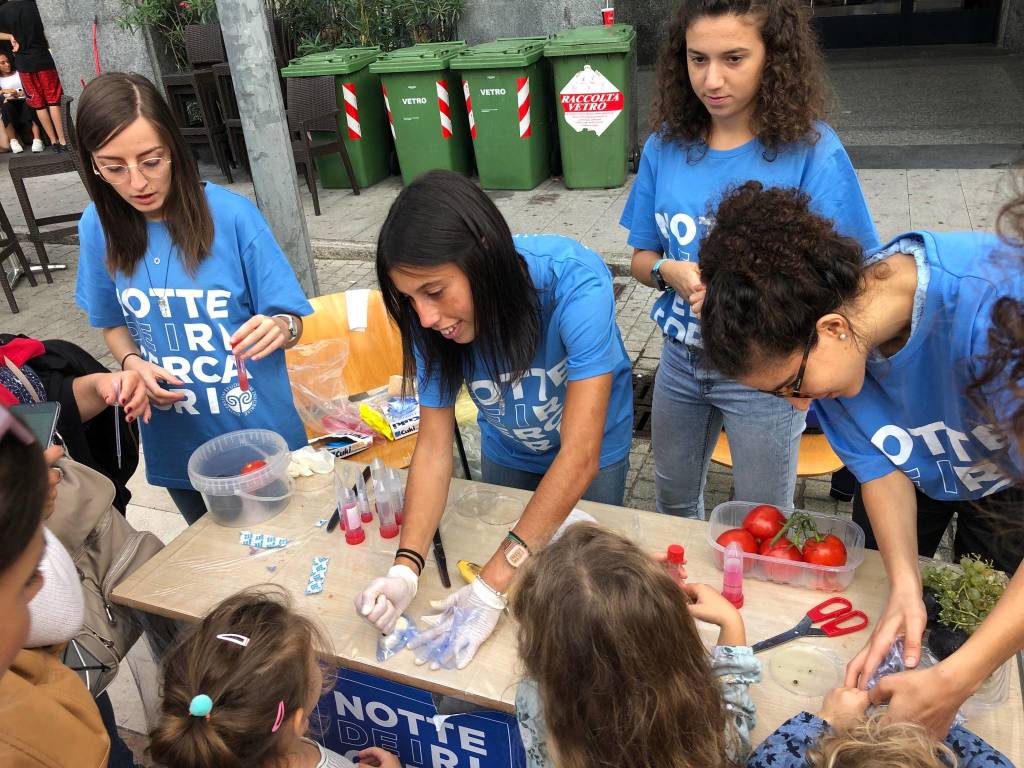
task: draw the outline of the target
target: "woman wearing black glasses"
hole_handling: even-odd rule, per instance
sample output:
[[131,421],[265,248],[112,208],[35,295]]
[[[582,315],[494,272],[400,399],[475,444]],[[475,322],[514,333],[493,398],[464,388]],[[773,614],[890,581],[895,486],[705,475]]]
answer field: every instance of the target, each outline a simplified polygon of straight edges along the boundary
[[[1022,537],[1003,534],[1008,518],[1020,520],[1022,492],[1011,478],[1023,469],[1019,440],[1007,439],[998,427],[1020,403],[1019,367],[1008,382],[1005,375],[987,376],[991,352],[1006,333],[993,320],[993,311],[1004,296],[1024,301],[1024,275],[1019,261],[1020,240],[965,232],[909,232],[865,256],[857,242],[836,233],[831,222],[809,211],[807,197],[795,190],[769,189],[750,181],[726,197],[718,210],[717,225],[701,245],[702,275],[708,291],[701,311],[705,351],[714,367],[748,385],[789,400],[797,408],[813,406],[834,449],[863,484],[853,515],[866,530],[869,545],[881,551],[891,583],[888,603],[868,646],[848,665],[846,685],[864,684],[897,636],[904,635],[907,666],[916,666],[926,621],[917,557],[933,555],[954,513],[958,514],[955,555],[974,553],[993,560],[998,568],[1014,574],[1024,554]],[[959,704],[1006,658],[1024,642],[1024,568],[1010,585],[1003,602],[1017,606],[1014,622],[974,636],[963,649],[935,668],[879,686],[893,698],[894,713],[923,722],[943,736]]]
[[[79,152],[93,202],[78,223],[81,246],[75,299],[94,327],[101,328],[110,351],[123,368],[141,375],[153,407],[151,415],[123,402],[128,420],[140,419],[148,482],[166,488],[189,525],[206,512],[202,497],[190,484],[186,465],[193,451],[205,441],[230,431],[261,427],[281,434],[293,450],[306,445],[305,430],[294,407],[282,349],[296,344],[303,330],[300,317],[313,312],[291,268],[257,207],[244,197],[213,184],[201,182],[190,151],[164,99],[151,82],[138,75],[110,73],[92,80],[82,93],[77,111]],[[248,379],[238,370],[239,360],[249,360]]]

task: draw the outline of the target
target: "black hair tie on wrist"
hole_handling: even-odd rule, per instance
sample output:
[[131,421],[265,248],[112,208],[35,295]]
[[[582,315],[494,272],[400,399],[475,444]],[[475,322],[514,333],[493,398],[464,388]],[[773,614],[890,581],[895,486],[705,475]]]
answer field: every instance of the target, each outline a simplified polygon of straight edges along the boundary
[[425,568],[425,560],[423,556],[416,551],[406,548],[399,548],[396,552],[395,558],[404,557],[410,560],[418,566],[420,574]]

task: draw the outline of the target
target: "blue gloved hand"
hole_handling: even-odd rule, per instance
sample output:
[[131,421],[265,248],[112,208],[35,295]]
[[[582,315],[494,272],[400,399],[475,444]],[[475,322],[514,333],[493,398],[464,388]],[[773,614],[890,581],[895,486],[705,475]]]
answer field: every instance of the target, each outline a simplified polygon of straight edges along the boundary
[[505,600],[479,577],[445,600],[431,601],[431,607],[440,613],[423,616],[423,622],[430,626],[409,643],[408,647],[415,651],[417,664],[430,663],[430,668],[436,670],[442,667],[464,669],[495,628],[505,607]]

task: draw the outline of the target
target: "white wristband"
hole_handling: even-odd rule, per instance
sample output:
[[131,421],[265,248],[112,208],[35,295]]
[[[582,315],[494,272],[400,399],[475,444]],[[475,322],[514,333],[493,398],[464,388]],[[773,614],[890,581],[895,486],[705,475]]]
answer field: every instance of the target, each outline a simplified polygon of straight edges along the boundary
[[506,601],[504,597],[488,584],[478,575],[476,579],[472,582],[472,591],[479,599],[489,606],[497,610],[504,610],[506,606]]
[[397,577],[408,583],[414,598],[418,590],[418,578],[414,571],[406,565],[400,564],[392,565],[388,572],[388,577]]

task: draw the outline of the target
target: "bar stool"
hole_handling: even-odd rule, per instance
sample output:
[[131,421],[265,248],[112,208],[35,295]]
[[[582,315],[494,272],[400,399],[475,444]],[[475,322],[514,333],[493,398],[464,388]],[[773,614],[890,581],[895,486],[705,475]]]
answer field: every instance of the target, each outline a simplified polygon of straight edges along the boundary
[[[77,232],[77,222],[82,215],[82,211],[39,217],[35,213],[25,183],[25,179],[43,177],[73,172],[78,174],[85,186],[85,176],[80,164],[77,143],[77,137],[70,111],[71,97],[63,96],[61,106],[62,118],[68,151],[59,153],[49,151],[42,153],[24,153],[11,157],[8,165],[13,185],[19,200],[29,233],[29,237],[35,247],[39,263],[38,267],[43,274],[47,283],[52,283],[51,269],[66,269],[66,265],[50,265],[39,228],[74,222],[76,226],[67,226],[54,230],[48,230],[45,234],[50,237],[66,236]],[[29,267],[33,272],[36,267]]]
[[17,314],[19,309],[13,293],[13,288],[4,263],[13,254],[17,259],[23,274],[26,275],[31,285],[36,287],[37,283],[25,255],[15,234],[1,202],[0,203],[0,284],[6,297],[12,313]]

